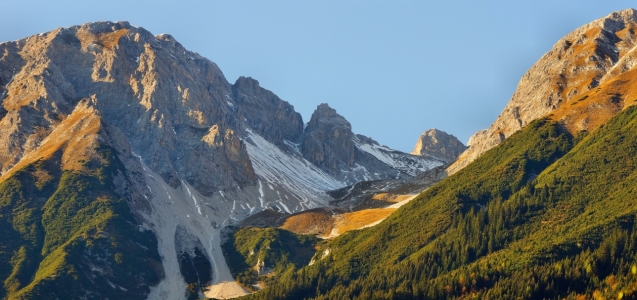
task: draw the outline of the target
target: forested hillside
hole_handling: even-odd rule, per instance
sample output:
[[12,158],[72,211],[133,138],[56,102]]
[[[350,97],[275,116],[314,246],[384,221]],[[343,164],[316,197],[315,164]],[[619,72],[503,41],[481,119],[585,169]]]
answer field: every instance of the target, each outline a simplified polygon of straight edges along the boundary
[[122,177],[123,166],[111,147],[101,146],[95,149],[102,161],[82,161],[84,171],[60,170],[60,155],[33,163],[16,172],[0,184],[0,282],[4,283],[0,291],[0,299],[72,299],[77,298],[94,299],[136,297],[147,294],[150,285],[157,284],[163,275],[161,260],[157,251],[157,239],[151,232],[140,229],[127,204],[116,191],[114,184],[115,177]]
[[584,132],[572,136],[555,122],[544,119],[533,122],[456,174],[447,178],[401,208],[389,218],[375,227],[344,234],[322,248],[330,247],[331,252],[318,262],[303,268],[248,298],[253,299],[389,299],[412,298],[458,298],[468,296],[496,299],[524,299],[595,297],[634,297],[637,286],[637,240],[635,218],[637,211],[637,194],[633,193],[637,184],[637,108],[629,107],[591,134]]

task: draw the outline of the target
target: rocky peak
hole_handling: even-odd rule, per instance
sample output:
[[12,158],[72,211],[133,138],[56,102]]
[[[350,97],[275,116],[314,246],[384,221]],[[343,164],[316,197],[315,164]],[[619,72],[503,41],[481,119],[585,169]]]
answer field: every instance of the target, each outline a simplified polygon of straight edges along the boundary
[[234,99],[226,99],[227,103],[233,110],[239,122],[245,122],[247,128],[257,133],[272,143],[280,146],[284,146],[284,140],[296,142],[300,139],[303,131],[303,123],[301,115],[295,111],[293,106],[287,102],[282,100],[272,92],[260,86],[258,81],[249,77],[238,77],[238,79],[232,87]]
[[414,149],[412,152],[413,155],[429,156],[449,163],[454,161],[467,147],[454,136],[435,128],[424,131],[417,141]]
[[[226,156],[218,153],[202,139],[214,125],[231,126],[236,132],[237,122],[232,112],[232,87],[215,64],[183,48],[172,36],[165,34],[156,37],[144,29],[131,26],[126,22],[96,22],[52,31],[17,41],[0,44],[0,53],[5,53],[0,60],[0,77],[3,113],[0,123],[1,140],[0,157],[6,157],[2,161],[2,172],[6,172],[23,156],[34,150],[47,135],[42,135],[69,116],[80,99],[92,98],[102,121],[122,131],[137,155],[173,187],[178,186],[182,178],[194,185],[204,194],[255,182],[254,173],[249,163],[231,167]],[[230,135],[227,154],[234,158],[243,157],[247,160],[247,154],[238,136]],[[219,170],[227,167],[234,171],[221,176]]]
[[600,125],[607,117],[600,118],[599,116],[612,116],[623,107],[622,101],[616,100],[637,95],[637,91],[632,91],[629,84],[618,85],[620,81],[632,82],[634,76],[629,75],[637,64],[637,52],[633,51],[637,43],[637,12],[632,8],[616,12],[578,28],[561,39],[529,69],[521,79],[513,96],[500,115],[488,129],[477,132],[471,139],[470,146],[448,170],[451,174],[458,171],[486,151],[497,145],[512,134],[536,119],[552,114],[571,131],[590,130]]
[[355,136],[351,130],[351,124],[343,117],[327,104],[324,103],[319,105],[312,115],[304,132],[304,139],[302,143],[302,149],[303,155],[306,159],[325,170],[332,175],[339,174],[341,166],[350,166],[354,163],[356,147],[353,140]]
[[313,114],[307,126],[306,131],[312,131],[322,126],[336,126],[342,128],[346,130],[351,130],[351,125],[344,117],[337,113],[337,111],[329,106],[327,103],[321,103],[317,108]]

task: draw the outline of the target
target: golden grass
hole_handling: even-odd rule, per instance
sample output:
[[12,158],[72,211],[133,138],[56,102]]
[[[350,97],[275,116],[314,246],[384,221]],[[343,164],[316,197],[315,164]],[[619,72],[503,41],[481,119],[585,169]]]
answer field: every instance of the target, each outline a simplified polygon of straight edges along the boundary
[[592,90],[580,95],[574,100],[560,107],[553,112],[551,119],[562,122],[566,129],[573,134],[583,130],[592,131],[596,129],[625,108],[633,104],[637,99],[637,70],[631,70],[617,76],[610,80],[603,83]]
[[292,215],[286,219],[284,223],[280,228],[296,233],[301,234],[328,235],[332,229],[332,216],[330,212],[326,211],[307,211]]
[[93,150],[98,138],[98,134],[101,129],[101,119],[95,112],[93,108],[82,107],[77,109],[57,126],[55,130],[47,137],[43,141],[41,145],[35,150],[27,154],[14,166],[7,172],[0,177],[1,182],[10,176],[16,171],[38,160],[48,160],[57,152],[62,150],[62,166],[64,170],[78,170],[84,167],[80,161],[82,160],[87,161],[94,155]]
[[[374,209],[366,209],[358,211],[345,213],[338,215],[334,215],[330,212],[321,210],[316,211],[307,211],[292,215],[288,217],[280,228],[299,234],[312,234],[321,237],[329,237],[333,231],[339,235],[348,231],[360,229],[366,227],[383,220],[397,210],[396,208],[376,208]],[[394,195],[402,198],[405,197],[409,198],[409,195]]]
[[340,235],[348,231],[360,229],[370,225],[376,222],[383,220],[397,210],[394,208],[382,208],[378,209],[367,209],[355,212],[345,213],[339,216],[334,225]]
[[388,193],[376,193],[378,194],[374,194],[371,198],[372,200],[383,201],[394,203],[402,202],[403,201],[411,198],[414,195],[404,195]]
[[112,49],[113,47],[119,43],[119,39],[123,36],[127,34],[129,31],[128,29],[121,29],[116,31],[104,34],[98,36],[97,39],[104,47],[108,49]]
[[81,43],[83,50],[87,50],[88,46],[93,43],[97,43],[101,45],[107,49],[113,49],[119,42],[120,38],[128,33],[130,31],[127,29],[121,29],[112,32],[96,35],[91,32],[87,30],[79,30],[76,34]]
[[[637,70],[622,71],[622,65],[614,68],[610,70],[607,76],[611,79],[604,79],[599,86],[587,91],[588,86],[594,78],[599,78],[602,74],[598,71],[575,71],[569,68],[563,71],[563,78],[556,74],[555,83],[555,88],[561,91],[562,97],[565,101],[553,112],[550,118],[561,122],[570,133],[574,134],[583,130],[592,131],[598,128],[612,117],[627,107],[633,105],[637,99]],[[586,60],[595,52],[598,45],[594,40],[600,33],[600,28],[593,28],[583,34],[588,38],[587,42],[578,45],[574,44],[566,53],[563,59],[571,60],[571,65],[582,67],[593,64],[598,62]],[[615,34],[622,40],[616,45],[621,48],[632,49],[630,42],[637,28],[633,23]],[[620,57],[627,55],[635,57],[637,53],[627,53],[625,49],[620,53]],[[575,90],[580,91],[569,98],[568,95]],[[564,85],[557,85],[564,80]]]

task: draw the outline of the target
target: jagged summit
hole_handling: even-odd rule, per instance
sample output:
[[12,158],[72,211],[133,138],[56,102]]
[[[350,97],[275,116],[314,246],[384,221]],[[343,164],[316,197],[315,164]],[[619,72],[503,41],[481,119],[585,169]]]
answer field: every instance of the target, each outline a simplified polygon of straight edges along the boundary
[[414,155],[429,156],[449,163],[454,161],[467,147],[454,136],[445,132],[434,128],[424,131],[417,141],[412,154]]
[[500,115],[489,128],[478,132],[471,137],[470,146],[448,170],[451,174],[462,168],[486,151],[490,149],[532,121],[550,114],[572,132],[594,129],[623,108],[630,104],[627,100],[634,99],[637,95],[634,84],[626,84],[634,81],[633,72],[637,63],[637,54],[634,50],[637,43],[637,10],[630,8],[622,11],[615,12],[578,28],[561,39],[529,69],[520,81],[514,94]]
[[351,130],[351,125],[344,117],[337,113],[337,111],[329,106],[327,103],[321,103],[316,109],[312,115],[308,125],[309,128],[314,128],[318,126],[317,123],[319,122],[330,123],[334,123],[344,127]]

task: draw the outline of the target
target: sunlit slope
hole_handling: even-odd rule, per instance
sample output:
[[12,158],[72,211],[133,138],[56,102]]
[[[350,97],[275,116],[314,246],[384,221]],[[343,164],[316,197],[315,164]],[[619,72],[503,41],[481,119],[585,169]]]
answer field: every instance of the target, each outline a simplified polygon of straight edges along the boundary
[[455,298],[469,295],[491,298],[555,298],[585,296],[625,297],[633,294],[637,281],[632,269],[637,251],[635,228],[637,201],[633,190],[637,183],[637,109],[630,106],[588,136],[581,134],[573,137],[554,122],[546,120],[535,121],[500,145],[486,153],[473,163],[425,192],[375,227],[348,233],[335,239],[327,246],[332,252],[314,265],[301,269],[290,278],[250,297],[265,299],[290,299],[306,297],[331,299],[410,298]]

